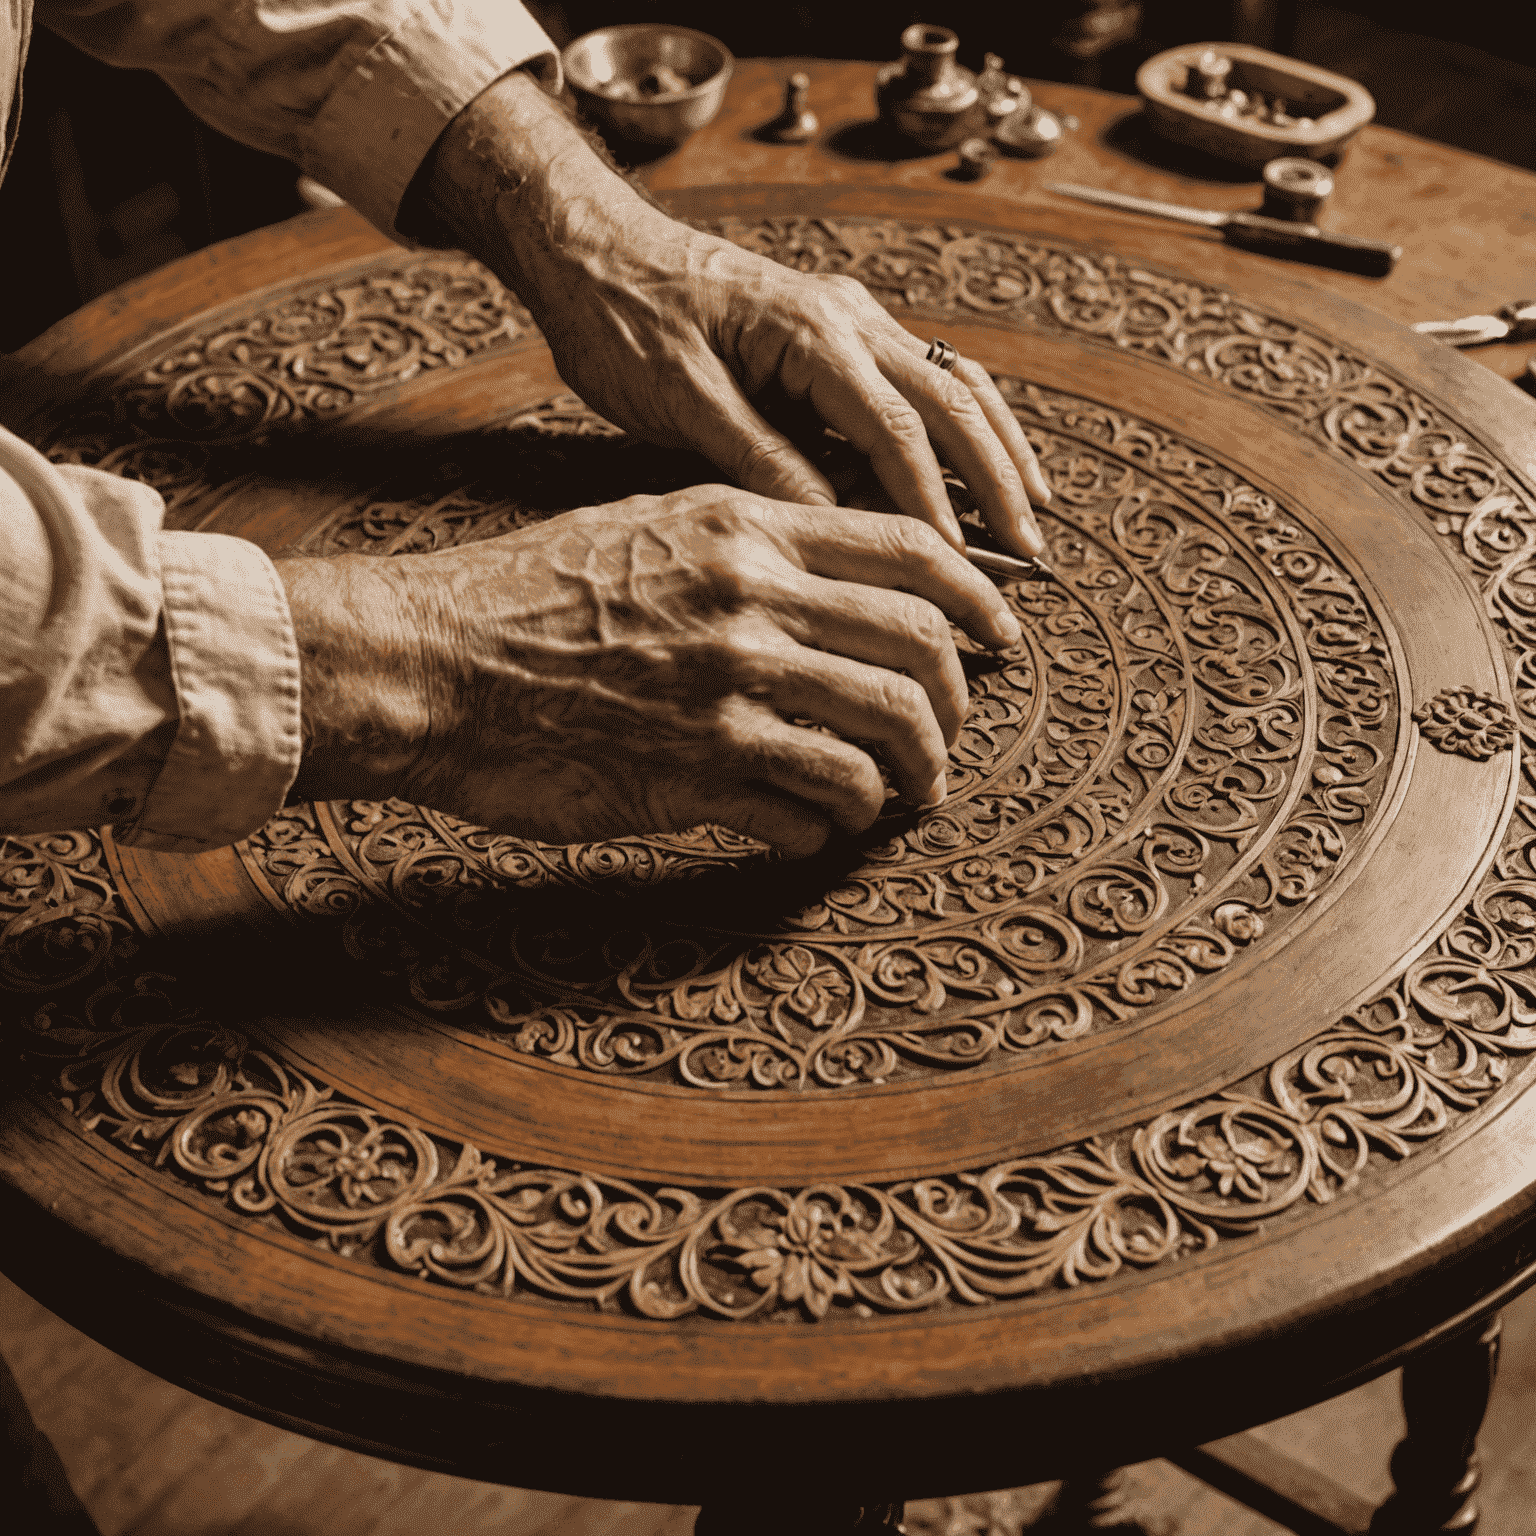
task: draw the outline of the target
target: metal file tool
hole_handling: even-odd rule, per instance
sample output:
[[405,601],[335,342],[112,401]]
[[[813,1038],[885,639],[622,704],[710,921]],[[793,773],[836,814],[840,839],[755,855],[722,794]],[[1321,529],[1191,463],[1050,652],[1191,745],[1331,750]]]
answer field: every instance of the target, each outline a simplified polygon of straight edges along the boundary
[[1455,347],[1475,346],[1497,341],[1523,342],[1536,339],[1536,301],[1518,300],[1502,306],[1496,315],[1474,315],[1448,321],[1425,321],[1414,324],[1411,329]]

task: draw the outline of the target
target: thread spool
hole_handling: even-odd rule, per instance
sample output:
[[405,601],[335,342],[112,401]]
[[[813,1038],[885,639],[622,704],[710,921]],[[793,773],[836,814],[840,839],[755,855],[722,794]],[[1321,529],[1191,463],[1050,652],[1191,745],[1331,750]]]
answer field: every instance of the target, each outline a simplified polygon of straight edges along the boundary
[[1297,157],[1282,157],[1269,161],[1263,168],[1264,195],[1260,213],[1267,217],[1299,223],[1315,223],[1325,201],[1334,189],[1332,174],[1315,161]]

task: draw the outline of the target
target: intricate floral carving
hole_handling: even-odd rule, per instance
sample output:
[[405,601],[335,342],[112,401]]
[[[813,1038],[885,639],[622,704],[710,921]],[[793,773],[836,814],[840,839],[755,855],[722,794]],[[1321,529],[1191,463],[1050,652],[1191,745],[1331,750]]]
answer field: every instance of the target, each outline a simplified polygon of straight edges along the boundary
[[45,1008],[33,1020],[34,1054],[70,1057],[55,1076],[56,1091],[83,1124],[252,1215],[271,1213],[335,1251],[490,1295],[523,1291],[667,1321],[695,1312],[728,1322],[788,1311],[818,1321],[834,1306],[907,1313],[941,1305],[982,1305],[1148,1267],[1255,1229],[1303,1203],[1326,1203],[1358,1183],[1373,1150],[1400,1159],[1487,1099],[1506,1078],[1512,1056],[1536,1050],[1536,988],[1521,974],[1536,950],[1536,880],[1501,879],[1392,992],[1279,1060],[1260,1079],[1118,1135],[961,1174],[877,1184],[712,1190],[653,1185],[496,1159],[344,1098],[284,1064],[277,1053],[214,1021],[188,1020],[159,975],[101,987],[73,1017]]
[[428,371],[456,367],[513,342],[538,338],[529,314],[489,271],[468,258],[440,252],[392,270],[381,263],[324,286],[301,289],[240,319],[178,336],[154,358],[111,382],[94,409],[74,412],[42,446],[54,462],[95,466],[153,486],[166,500],[168,527],[196,526],[194,506],[213,478],[227,479],[250,468],[221,465],[215,455],[236,445],[260,446],[276,435],[308,431]]
[[[1536,1039],[1536,785],[1524,764],[1525,792],[1473,901],[1383,995],[1229,1091],[1106,1138],[976,1171],[877,1186],[730,1190],[658,1188],[487,1159],[471,1147],[450,1147],[304,1079],[233,1031],[185,1021],[151,978],[106,986],[74,1017],[37,1014],[34,1054],[71,1056],[57,1086],[83,1120],[242,1208],[279,1216],[337,1248],[457,1285],[504,1293],[521,1287],[569,1302],[721,1319],[981,1303],[1106,1278],[1225,1240],[1353,1189],[1375,1158],[1404,1158],[1488,1104]],[[891,303],[1053,326],[1211,378],[1362,467],[1420,511],[1477,578],[1508,646],[1522,731],[1536,722],[1536,507],[1527,488],[1468,432],[1375,364],[1218,290],[1091,253],[1010,237],[874,222],[791,219],[729,229],[735,237],[808,270],[854,270]],[[291,907],[351,909],[389,868],[401,893],[440,882],[467,934],[515,889],[601,891],[607,883],[666,886],[751,855],[733,840],[642,839],[582,850],[513,845],[404,806],[323,806],[284,814],[247,853],[251,865]],[[1351,593],[1331,612],[1337,565],[1199,453],[1113,411],[1004,382],[1030,428],[1101,452],[1094,467],[1152,465],[1173,506],[1244,540],[1240,564],[1315,593],[1307,616],[1290,601],[1322,709],[1389,719],[1389,698]],[[1346,731],[1313,756],[1306,796],[1268,845],[1269,902],[1233,887],[1201,894],[1207,925],[1183,963],[1263,940],[1276,916],[1342,854],[1341,831],[1369,820],[1369,775]],[[863,897],[790,935],[753,976],[785,1018],[846,1017],[848,993],[815,948],[824,929],[867,944],[890,906]],[[623,1028],[582,1037],[587,996],[576,986],[559,1006],[525,1016],[532,1049],[591,1050],[598,1065],[647,1056],[646,1037]],[[1190,729],[1188,695],[1163,685],[1128,691],[1132,742],[1146,737],[1136,777],[1163,769]],[[1078,906],[1134,934],[1152,890],[1115,879],[1118,858]],[[417,998],[435,1008],[473,1005],[455,977],[411,956],[408,922],[393,945]],[[1294,734],[1284,720],[1245,705],[1259,749],[1291,763]],[[982,871],[974,886],[981,907],[1006,912],[1019,895],[997,872]],[[564,952],[535,954],[540,985],[566,984]],[[922,969],[887,973],[886,985],[926,996]],[[379,936],[355,921],[347,941],[367,955]],[[1081,800],[1087,825],[1115,826],[1115,815]],[[1073,831],[1061,827],[1039,853],[1072,846]],[[1063,1010],[1049,1028],[1069,1034],[1081,1016]],[[1123,570],[1143,571],[1134,537]]]
[[488,349],[533,333],[531,317],[484,267],[465,257],[434,255],[393,270],[370,269],[332,286],[295,293],[241,321],[182,338],[139,372],[121,397],[120,406],[128,421],[148,436],[216,441],[262,437],[278,426],[291,427],[335,416],[383,390],[405,384],[424,371],[457,366]]
[[1502,702],[1479,693],[1467,686],[1444,690],[1414,712],[1413,717],[1423,736],[1443,751],[1483,761],[1512,746],[1515,739],[1515,724],[1512,714]]
[[136,952],[132,926],[120,903],[98,833],[85,831],[0,837],[0,975],[0,989],[37,994],[73,984],[101,968],[111,955],[122,961]]
[[[392,969],[402,911],[414,920],[407,977],[413,1000],[539,1056],[609,1074],[665,1073],[674,1081],[713,1088],[840,1087],[968,1066],[1119,1022],[1217,975],[1242,948],[1277,934],[1328,882],[1371,817],[1397,724],[1382,629],[1344,565],[1263,493],[1177,439],[1119,412],[1003,379],[1058,492],[1046,522],[1062,584],[1028,583],[1011,590],[1029,636],[1018,654],[974,670],[970,718],[951,759],[949,802],[915,824],[893,816],[807,901],[764,898],[774,871],[754,846],[713,831],[561,851],[482,833],[407,805],[332,807],[319,814],[316,870],[338,863],[387,904],[358,909],[349,943]],[[547,886],[651,889],[670,887],[642,920],[610,907],[580,915],[517,895]],[[283,880],[302,911],[335,910],[327,875],[312,893],[289,880],[286,845]],[[541,408],[549,435],[582,423],[570,399]],[[476,523],[466,494],[457,539],[508,515],[488,509]],[[420,525],[414,503],[399,518],[407,548]],[[710,877],[692,892],[676,888],[682,873]],[[622,946],[610,942],[603,925],[632,930]],[[344,513],[316,538],[358,525]],[[370,531],[377,552],[401,546]]]

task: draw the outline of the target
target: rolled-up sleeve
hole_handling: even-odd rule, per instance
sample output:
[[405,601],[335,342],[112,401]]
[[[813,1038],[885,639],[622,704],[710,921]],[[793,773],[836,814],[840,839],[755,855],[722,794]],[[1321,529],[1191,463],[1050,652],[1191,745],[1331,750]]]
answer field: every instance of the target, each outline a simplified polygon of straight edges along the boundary
[[276,813],[297,773],[301,752],[299,663],[286,597],[273,563],[252,543],[223,535],[168,533],[162,529],[163,502],[151,488],[90,468],[54,466],[14,434],[0,428],[0,832],[23,833],[112,824],[123,843],[161,851],[196,852],[240,840]]
[[514,68],[529,67],[552,91],[560,88],[559,54],[544,31],[517,0],[225,0],[38,0],[37,17],[83,49],[111,64],[155,70],[202,118],[241,142],[293,159],[309,174],[339,194],[384,232],[397,238],[396,217],[409,184],[446,125],[483,90]]

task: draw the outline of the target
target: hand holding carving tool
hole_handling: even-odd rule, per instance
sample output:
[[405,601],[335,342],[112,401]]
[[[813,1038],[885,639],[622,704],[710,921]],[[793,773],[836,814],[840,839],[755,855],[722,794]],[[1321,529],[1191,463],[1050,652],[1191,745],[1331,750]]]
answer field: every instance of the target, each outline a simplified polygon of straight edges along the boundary
[[1475,315],[1447,321],[1432,320],[1415,323],[1411,329],[1455,347],[1466,347],[1498,341],[1520,342],[1536,339],[1536,301],[1520,300],[1503,305],[1495,315]]
[[1270,218],[1252,212],[1207,210],[1153,200],[1109,190],[1064,183],[1047,183],[1044,190],[1091,203],[1212,228],[1220,232],[1225,242],[1247,250],[1376,277],[1389,275],[1403,250],[1395,244],[1321,230],[1317,225]]
[[1048,579],[1064,585],[1054,570],[1039,559],[1027,559],[980,549],[966,544],[964,551],[966,558],[981,571],[1000,580]]

